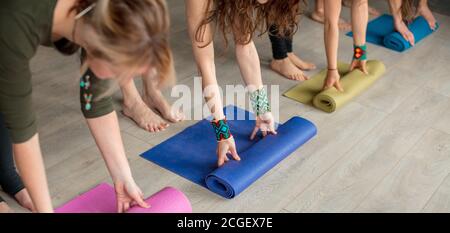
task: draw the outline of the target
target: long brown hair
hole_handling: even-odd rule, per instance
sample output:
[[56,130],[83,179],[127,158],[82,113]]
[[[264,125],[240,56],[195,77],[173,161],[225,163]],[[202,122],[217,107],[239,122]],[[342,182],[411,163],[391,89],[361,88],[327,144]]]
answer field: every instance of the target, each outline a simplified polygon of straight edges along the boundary
[[[255,32],[259,30],[261,35],[269,31],[271,24],[276,26],[280,35],[286,36],[290,36],[297,30],[299,17],[303,8],[301,3],[307,4],[301,0],[269,0],[266,4],[261,4],[256,0],[208,0],[204,19],[197,29],[195,37],[197,42],[204,42],[204,34],[206,30],[206,25],[214,23],[216,28],[221,32],[225,43],[226,48],[229,40],[228,36],[233,33],[235,42],[239,44],[247,44],[251,42]],[[212,42],[209,41],[205,44],[207,45]]]
[[290,37],[295,34],[298,29],[298,24],[300,17],[304,12],[307,5],[306,1],[302,0],[270,0],[265,4],[261,5],[258,11],[257,16],[257,20],[259,23],[259,27],[262,34],[267,32],[274,33],[268,30],[271,26],[275,26],[277,29],[277,35],[283,37]]
[[418,1],[414,0],[403,0],[402,3],[401,8],[400,8],[402,16],[405,21],[410,22],[413,20],[415,13],[415,8],[417,7]]
[[[197,42],[203,42],[204,36],[206,29],[206,25],[214,23],[217,30],[218,28],[222,34],[226,46],[228,45],[229,37],[228,39],[229,34],[233,34],[235,42],[241,44],[247,44],[251,42],[253,34],[256,30],[257,26],[254,20],[254,7],[258,0],[207,0],[207,5],[205,15],[205,17],[200,25],[197,29],[195,37]],[[206,45],[212,42],[208,41]]]
[[[149,65],[153,68],[153,72],[149,72],[149,75],[155,73],[158,75],[160,84],[168,84],[173,82],[174,78],[173,57],[169,43],[169,34],[170,20],[165,0],[79,0],[73,9],[78,13],[95,4],[95,7],[80,19],[83,23],[85,29],[83,33],[87,33],[89,40],[86,50],[89,55],[107,61],[116,66],[123,67],[130,70]],[[65,43],[65,47],[68,52],[75,51],[74,45]]]

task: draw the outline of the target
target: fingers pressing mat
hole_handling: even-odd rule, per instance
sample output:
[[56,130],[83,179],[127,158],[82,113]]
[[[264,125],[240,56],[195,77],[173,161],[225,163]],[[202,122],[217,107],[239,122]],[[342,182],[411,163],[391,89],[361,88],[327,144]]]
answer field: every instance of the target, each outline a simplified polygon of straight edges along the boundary
[[[62,206],[56,209],[55,213],[117,213],[116,195],[113,187],[106,183],[102,183],[91,190],[79,196]],[[163,189],[144,201],[151,206],[148,209],[135,206],[129,209],[126,213],[191,213],[192,209],[191,205],[187,197],[180,191],[174,188],[169,187]]]
[[[367,41],[374,44],[388,48],[395,51],[402,52],[408,50],[413,46],[394,28],[394,21],[391,15],[385,14],[369,22],[367,32]],[[419,16],[412,22],[407,25],[409,29],[414,36],[416,44],[431,34],[439,28],[439,24],[436,24],[435,30],[431,29],[427,21],[421,16]],[[347,35],[351,37],[354,35],[350,31]]]
[[227,120],[236,143],[238,153],[242,161],[230,160],[221,167],[217,168],[217,157],[216,152],[217,144],[209,118],[201,121],[141,155],[144,158],[218,194],[223,197],[231,199],[238,195],[281,161],[315,136],[317,132],[315,125],[309,121],[296,116],[277,128],[278,135],[270,135],[264,138],[261,136],[254,140],[250,140],[250,136],[255,126],[255,117],[250,113],[242,109],[229,105],[225,110]]
[[300,84],[286,92],[284,96],[305,104],[312,105],[321,110],[330,113],[334,112],[359,95],[367,89],[385,73],[385,67],[383,63],[379,61],[368,61],[367,66],[368,76],[358,69],[356,69],[350,72],[349,70],[350,64],[338,63],[338,70],[341,76],[340,82],[344,90],[343,92],[338,91],[335,87],[323,91],[323,87],[327,74],[327,70],[324,70],[314,76],[310,79]]

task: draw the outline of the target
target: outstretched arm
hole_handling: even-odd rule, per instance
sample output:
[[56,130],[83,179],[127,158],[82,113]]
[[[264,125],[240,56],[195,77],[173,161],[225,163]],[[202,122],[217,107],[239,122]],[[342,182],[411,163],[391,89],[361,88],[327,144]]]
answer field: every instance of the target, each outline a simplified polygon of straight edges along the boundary
[[403,3],[402,4],[402,0],[389,0],[389,4],[391,13],[393,15],[394,21],[394,26],[395,28],[402,36],[406,40],[413,46],[415,44],[415,40],[414,36],[410,30],[409,30],[404,21],[401,8]]
[[328,89],[334,87],[340,91],[344,91],[340,84],[340,76],[338,72],[337,61],[338,54],[339,34],[339,18],[341,10],[342,5],[340,0],[335,1],[325,1],[324,9],[325,15],[324,33],[325,45],[328,67],[327,77],[324,85],[324,89]]
[[36,209],[39,213],[49,213],[53,212],[45,171],[40,147],[38,133],[26,142],[18,144],[13,144],[13,148],[15,160],[18,169],[21,177],[31,197]]
[[250,138],[254,139],[258,131],[261,131],[264,137],[268,134],[276,134],[275,127],[274,118],[271,112],[270,105],[266,91],[263,86],[261,69],[259,56],[255,45],[252,40],[249,44],[236,44],[236,57],[240,68],[241,74],[248,89],[255,114],[257,115],[256,126]]
[[353,34],[354,42],[354,54],[352,63],[350,69],[351,71],[355,69],[360,69],[363,73],[368,74],[366,66],[367,58],[366,35],[367,30],[369,9],[368,2],[367,0],[354,0],[351,7],[352,21],[352,25],[354,36]]
[[[224,122],[225,116],[223,110],[222,98],[220,95],[220,90],[217,82],[214,58],[214,46],[212,42],[213,34],[210,25],[206,25],[201,29],[202,31],[201,35],[197,35],[197,30],[205,17],[205,13],[208,9],[208,1],[202,0],[185,0],[188,29],[192,44],[192,48],[199,72],[202,78],[203,90],[208,107],[218,125]],[[235,142],[233,137],[223,140],[219,140],[217,148],[218,166],[222,166],[225,162],[229,160],[227,153],[231,154],[235,160],[240,160],[236,150]],[[202,36],[199,39],[198,36]]]
[[87,119],[90,130],[104,159],[115,186],[117,196],[118,212],[124,212],[128,210],[132,202],[134,201],[144,208],[149,206],[143,201],[143,194],[134,181],[127,158],[125,154],[116,112],[112,112],[108,114],[97,118]]

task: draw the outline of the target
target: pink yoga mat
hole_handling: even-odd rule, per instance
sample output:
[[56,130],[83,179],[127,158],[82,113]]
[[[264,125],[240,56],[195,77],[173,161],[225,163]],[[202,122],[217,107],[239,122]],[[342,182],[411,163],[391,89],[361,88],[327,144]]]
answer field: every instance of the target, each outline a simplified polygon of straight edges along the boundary
[[[106,183],[102,183],[93,189],[83,194],[64,205],[56,209],[56,213],[117,213],[115,192],[113,187]],[[180,191],[174,188],[168,187],[158,192],[147,199],[146,202],[152,206],[148,209],[134,207],[129,210],[128,213],[192,213],[192,208],[190,203],[186,196]]]

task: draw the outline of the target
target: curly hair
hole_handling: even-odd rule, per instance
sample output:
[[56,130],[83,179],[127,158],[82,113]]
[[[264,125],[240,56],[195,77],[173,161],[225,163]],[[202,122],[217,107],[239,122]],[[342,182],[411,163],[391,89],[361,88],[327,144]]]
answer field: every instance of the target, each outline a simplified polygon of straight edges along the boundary
[[413,0],[404,0],[402,1],[401,10],[400,8],[402,16],[405,21],[409,22],[413,20],[415,13],[415,7],[417,6],[418,2],[419,1]]
[[305,0],[285,0],[281,1],[277,0],[269,0],[266,4],[262,5],[258,11],[257,15],[257,19],[259,27],[261,34],[267,33],[274,33],[269,30],[270,26],[275,26],[277,29],[277,36],[286,37],[290,37],[295,34],[298,29],[298,25],[301,15],[304,14],[304,9],[306,8],[307,4]]
[[[247,44],[251,42],[256,31],[260,31],[261,35],[269,31],[270,26],[275,25],[280,35],[289,36],[297,32],[299,17],[302,13],[303,5],[307,6],[304,0],[269,0],[266,4],[261,4],[256,0],[207,0],[207,9],[205,13],[205,17],[196,32],[195,38],[197,42],[203,42],[206,25],[215,23],[216,28],[221,32],[225,43],[225,47],[227,47],[229,39],[228,37],[231,33],[234,37],[234,41],[239,44]],[[207,45],[212,41],[208,41]]]

